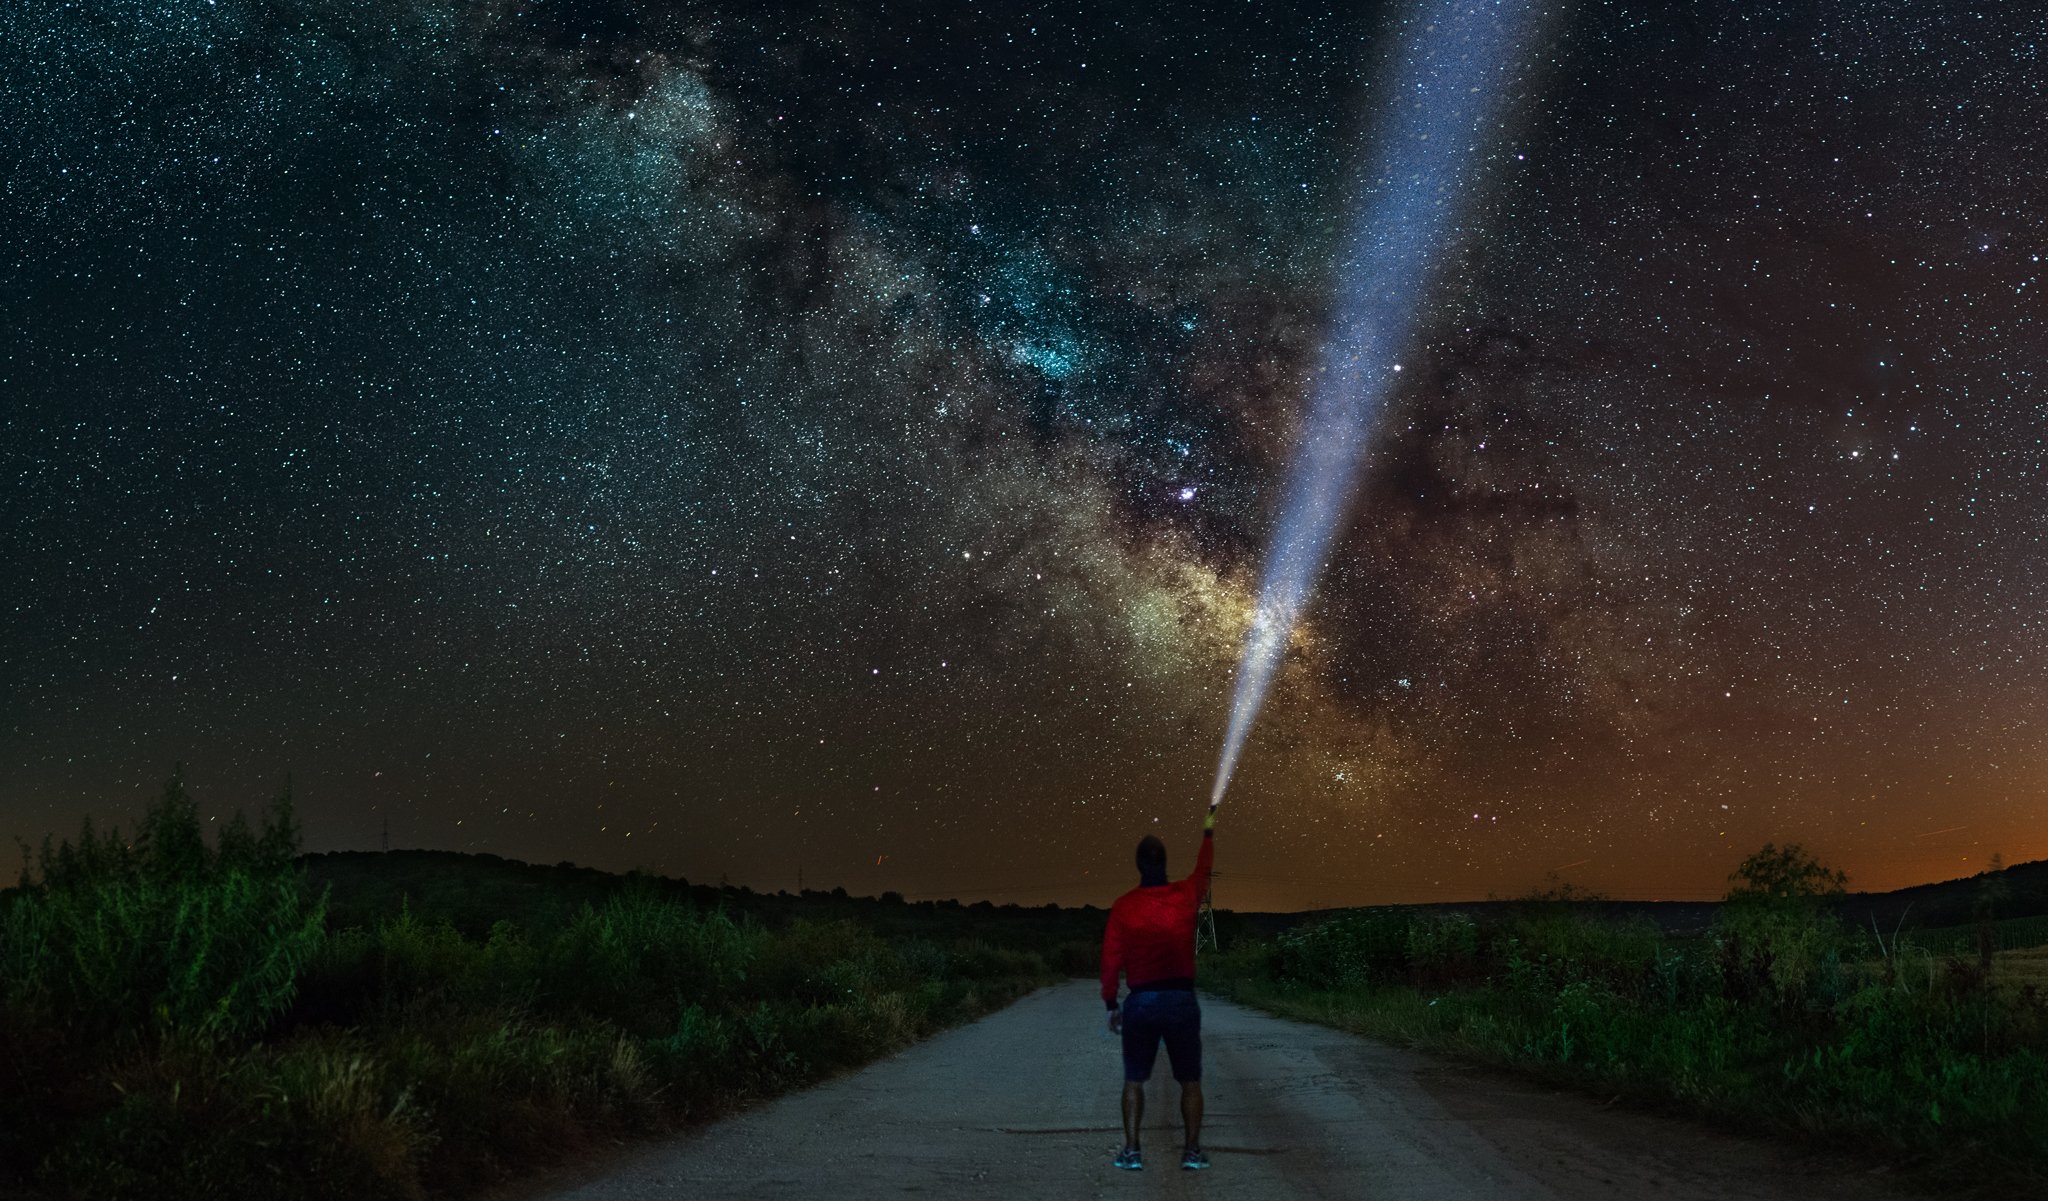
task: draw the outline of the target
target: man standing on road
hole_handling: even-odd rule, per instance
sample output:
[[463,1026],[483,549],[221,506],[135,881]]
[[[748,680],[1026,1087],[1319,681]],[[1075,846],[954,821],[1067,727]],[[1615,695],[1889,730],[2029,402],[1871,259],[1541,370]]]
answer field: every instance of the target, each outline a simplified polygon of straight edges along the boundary
[[[1213,859],[1216,805],[1210,805],[1194,872],[1179,883],[1167,881],[1165,844],[1149,834],[1137,845],[1136,862],[1142,882],[1113,903],[1106,928],[1101,959],[1102,996],[1109,1009],[1109,1029],[1122,1035],[1125,1083],[1121,1097],[1125,1144],[1114,1165],[1129,1170],[1143,1169],[1140,1142],[1145,1086],[1155,1065],[1160,1042],[1164,1040],[1174,1078],[1181,1085],[1181,1110],[1186,1130],[1182,1167],[1191,1170],[1210,1166],[1199,1139],[1202,1114],[1200,1015],[1194,991],[1194,940],[1199,905],[1208,888]],[[1129,983],[1129,994],[1120,1008],[1117,997],[1120,970]]]

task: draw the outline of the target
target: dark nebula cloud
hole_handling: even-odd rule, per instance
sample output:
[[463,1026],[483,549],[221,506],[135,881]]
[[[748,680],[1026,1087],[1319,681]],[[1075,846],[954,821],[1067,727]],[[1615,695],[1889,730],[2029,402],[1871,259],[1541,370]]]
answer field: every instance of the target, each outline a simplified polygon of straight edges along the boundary
[[[4,523],[0,833],[29,838],[136,809],[175,759],[219,811],[294,773],[315,847],[435,845],[748,882],[1033,901],[1112,897],[1140,831],[1193,832],[1318,338],[1389,10],[1269,5],[1000,7],[413,0],[22,1],[0,13],[5,228],[0,228],[0,518]],[[1491,167],[1452,282],[1373,450],[1365,492],[1234,785],[1224,904],[1276,906],[1519,892],[1564,863],[1577,882],[1630,895],[1701,895],[1763,840],[1804,840],[1875,887],[2042,855],[2043,307],[2043,18],[2028,7],[1867,3],[1832,6],[1653,4],[1568,9]]]

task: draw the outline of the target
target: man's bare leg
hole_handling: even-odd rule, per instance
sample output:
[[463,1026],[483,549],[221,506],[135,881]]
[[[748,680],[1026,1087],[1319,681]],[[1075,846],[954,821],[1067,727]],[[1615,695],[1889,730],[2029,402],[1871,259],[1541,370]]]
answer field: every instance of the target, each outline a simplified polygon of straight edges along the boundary
[[1121,1105],[1123,1125],[1126,1138],[1125,1144],[1126,1150],[1140,1150],[1140,1134],[1144,1105],[1144,1083],[1126,1082],[1123,1088]]
[[1200,1131],[1204,1114],[1204,1098],[1201,1083],[1197,1081],[1182,1083],[1180,1104],[1185,1130],[1185,1150],[1200,1150]]

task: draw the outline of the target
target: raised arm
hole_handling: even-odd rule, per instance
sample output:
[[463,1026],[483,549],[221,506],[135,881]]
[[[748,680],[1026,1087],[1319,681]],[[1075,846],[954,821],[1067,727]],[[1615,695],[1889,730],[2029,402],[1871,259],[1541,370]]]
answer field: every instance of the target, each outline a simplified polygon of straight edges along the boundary
[[1193,895],[1198,898],[1207,891],[1214,855],[1214,839],[1215,807],[1212,805],[1205,820],[1202,840],[1195,867],[1187,881]]

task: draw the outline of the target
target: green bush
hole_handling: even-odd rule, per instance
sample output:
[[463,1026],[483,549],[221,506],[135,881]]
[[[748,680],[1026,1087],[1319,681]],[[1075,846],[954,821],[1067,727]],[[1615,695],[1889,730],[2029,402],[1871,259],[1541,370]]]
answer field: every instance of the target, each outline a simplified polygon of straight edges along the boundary
[[1406,972],[1408,966],[1410,914],[1398,908],[1354,911],[1286,932],[1278,939],[1278,969],[1282,978],[1319,988],[1354,987],[1391,979]]
[[1795,848],[1770,848],[1744,862],[1716,928],[1701,937],[1668,937],[1647,921],[1612,921],[1586,906],[1544,897],[1483,923],[1400,911],[1362,911],[1287,932],[1270,945],[1242,942],[1204,964],[1205,977],[1249,1001],[1378,1036],[1525,1068],[1611,1092],[1635,1092],[1758,1124],[1853,1135],[1981,1180],[2028,1178],[2048,1156],[2048,999],[2035,989],[1999,990],[1975,956],[1921,977],[1858,958],[1858,943],[1830,911],[1843,880]]
[[744,986],[763,951],[764,933],[716,911],[708,912],[658,896],[649,888],[631,888],[601,906],[583,909],[547,947],[538,952],[538,986],[543,1004],[607,1018],[647,1034],[666,1027],[676,1003],[701,1003],[731,996]]
[[295,837],[288,792],[280,799],[259,840],[234,822],[222,851],[209,852],[180,777],[173,775],[134,843],[123,843],[117,831],[100,838],[88,820],[78,843],[43,847],[41,881],[27,881],[0,916],[0,1004],[29,1023],[61,1025],[70,1037],[93,1041],[122,1036],[236,1039],[254,1035],[292,1006],[301,970],[319,949],[324,933],[324,898],[311,897],[290,865],[288,838]]
[[412,1201],[421,1196],[416,1170],[430,1142],[423,1116],[384,1066],[357,1043],[338,1038],[315,1040],[283,1050],[228,1054],[209,1044],[168,1043],[111,1064],[98,1088],[105,1090],[90,1113],[67,1130],[38,1166],[43,1182],[70,1195],[120,1201],[197,1201],[248,1195]]
[[1083,940],[1069,939],[1058,944],[1048,957],[1053,970],[1059,974],[1070,977],[1086,978],[1098,976],[1100,968],[1101,944],[1099,940]]
[[300,972],[324,937],[321,903],[305,897],[298,879],[287,875],[252,876],[231,870],[200,879],[163,881],[148,878],[112,881],[94,889],[73,887],[30,894],[18,900],[0,921],[0,954],[8,1003],[88,1039],[139,1031],[234,1039],[254,1034],[292,1005]]
[[544,1021],[511,1011],[457,1010],[380,1032],[376,1041],[395,1078],[406,1080],[412,1102],[426,1116],[441,1151],[429,1165],[428,1182],[447,1189],[498,1179],[586,1144],[589,1130],[642,1130],[654,1123],[659,1082],[638,1041],[603,1022]]
[[1717,922],[1718,947],[1723,966],[1725,988],[1740,995],[1755,994],[1787,1009],[1824,1008],[1840,1003],[1852,986],[1842,963],[1850,938],[1829,906],[1843,895],[1847,877],[1819,864],[1796,843],[1781,848],[1768,844],[1737,867]]
[[667,1080],[677,1099],[688,1112],[710,1103],[730,1084],[724,1074],[731,1059],[736,1037],[735,1023],[724,1015],[709,1012],[700,1005],[692,1003],[681,1006],[672,1030],[645,1043],[649,1061],[660,1078]]
[[976,938],[957,943],[952,952],[952,974],[958,978],[974,981],[988,981],[1045,975],[1048,971],[1044,958],[1035,952],[1021,948],[994,946]]
[[[22,887],[0,895],[0,1164],[58,1194],[113,1198],[418,1198],[426,1191],[461,1191],[559,1157],[599,1137],[648,1130],[865,1062],[1049,979],[1047,960],[1033,950],[967,939],[883,934],[862,921],[790,919],[777,924],[693,903],[649,878],[575,880],[573,892],[521,895],[520,920],[495,919],[464,890],[428,872],[418,907],[384,884],[351,901],[358,923],[329,930],[325,895],[314,895],[293,863],[297,832],[288,789],[257,828],[235,818],[208,847],[196,808],[175,775],[131,841],[86,823],[76,841],[46,845]],[[915,927],[910,905],[888,904],[892,928]]]
[[1480,950],[1478,924],[1467,914],[1449,913],[1419,917],[1408,924],[1407,932],[1406,961],[1416,978],[1443,981],[1469,978],[1477,970]]

